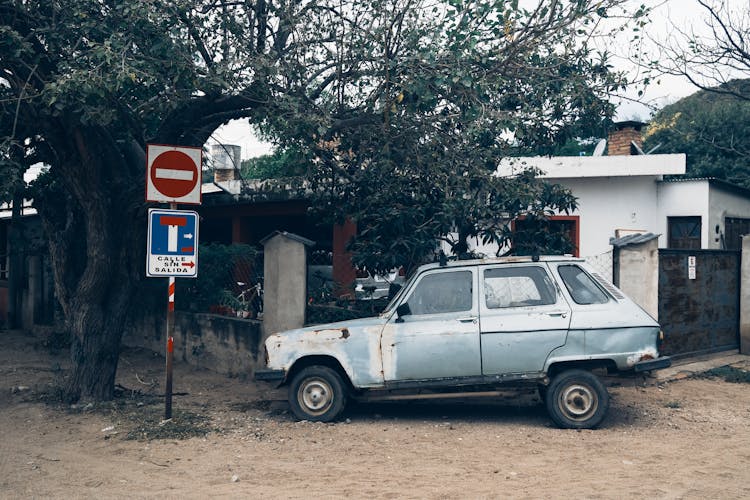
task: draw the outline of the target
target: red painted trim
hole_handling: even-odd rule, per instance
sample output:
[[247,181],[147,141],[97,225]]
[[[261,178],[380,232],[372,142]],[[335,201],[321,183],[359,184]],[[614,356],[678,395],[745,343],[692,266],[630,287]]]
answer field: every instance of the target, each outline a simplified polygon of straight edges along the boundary
[[574,247],[573,256],[580,257],[580,216],[555,215],[549,217],[550,220],[569,221],[575,222],[574,223],[572,234],[572,240]]

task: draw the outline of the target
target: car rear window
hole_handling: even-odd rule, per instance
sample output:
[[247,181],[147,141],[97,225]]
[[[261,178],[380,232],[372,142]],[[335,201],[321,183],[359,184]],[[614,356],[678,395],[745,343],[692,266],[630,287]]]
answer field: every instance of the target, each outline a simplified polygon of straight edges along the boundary
[[573,265],[562,265],[558,267],[558,272],[571,296],[576,303],[581,305],[596,304],[600,304],[608,302],[609,298],[605,292],[600,289],[590,276],[583,271],[580,267]]

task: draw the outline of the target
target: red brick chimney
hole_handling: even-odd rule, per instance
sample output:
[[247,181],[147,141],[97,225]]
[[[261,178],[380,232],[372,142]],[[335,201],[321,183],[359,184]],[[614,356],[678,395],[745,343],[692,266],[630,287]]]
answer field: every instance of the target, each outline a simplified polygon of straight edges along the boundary
[[[643,138],[641,130],[645,123],[636,121],[622,121],[614,124],[614,130],[610,131],[608,139],[608,156],[619,155],[634,155],[639,154],[638,149],[642,149],[643,143]],[[637,146],[638,150],[633,146],[633,142]]]

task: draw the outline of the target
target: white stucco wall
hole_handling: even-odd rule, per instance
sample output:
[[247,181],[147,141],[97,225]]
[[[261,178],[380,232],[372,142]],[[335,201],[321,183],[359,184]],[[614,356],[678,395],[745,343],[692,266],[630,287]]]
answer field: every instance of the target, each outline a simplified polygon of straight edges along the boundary
[[[709,215],[707,229],[708,244],[707,248],[714,249],[721,249],[721,240],[720,236],[725,234],[725,218],[750,218],[750,199],[739,195],[716,185],[712,185],[709,194]],[[719,227],[719,233],[715,232],[717,224]]]
[[636,177],[621,177],[566,179],[548,178],[550,182],[558,183],[570,189],[578,199],[578,210],[572,214],[580,217],[579,252],[582,257],[598,255],[610,250],[609,239],[615,236],[616,229],[639,230],[646,232],[655,232],[657,205],[656,200],[657,176],[638,176]]
[[657,187],[658,205],[657,215],[658,223],[656,233],[661,234],[659,241],[659,248],[666,248],[668,244],[667,225],[667,217],[678,216],[701,216],[701,248],[715,248],[708,246],[709,234],[707,225],[709,210],[709,184],[707,180],[694,180],[696,181],[672,182],[660,182]]

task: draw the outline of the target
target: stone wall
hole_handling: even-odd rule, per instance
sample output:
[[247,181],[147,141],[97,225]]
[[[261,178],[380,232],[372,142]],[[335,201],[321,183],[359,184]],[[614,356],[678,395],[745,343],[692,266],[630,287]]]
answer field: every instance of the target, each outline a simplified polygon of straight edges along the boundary
[[[232,376],[252,376],[256,368],[264,363],[260,348],[261,338],[261,322],[210,314],[195,314],[183,312],[176,312],[175,317],[174,350],[174,360]],[[164,353],[166,342],[166,316],[155,315],[141,318],[129,325],[123,337],[123,345],[146,348],[158,353]]]
[[742,253],[740,283],[740,352],[743,354],[750,354],[750,235],[745,235],[742,239]]

